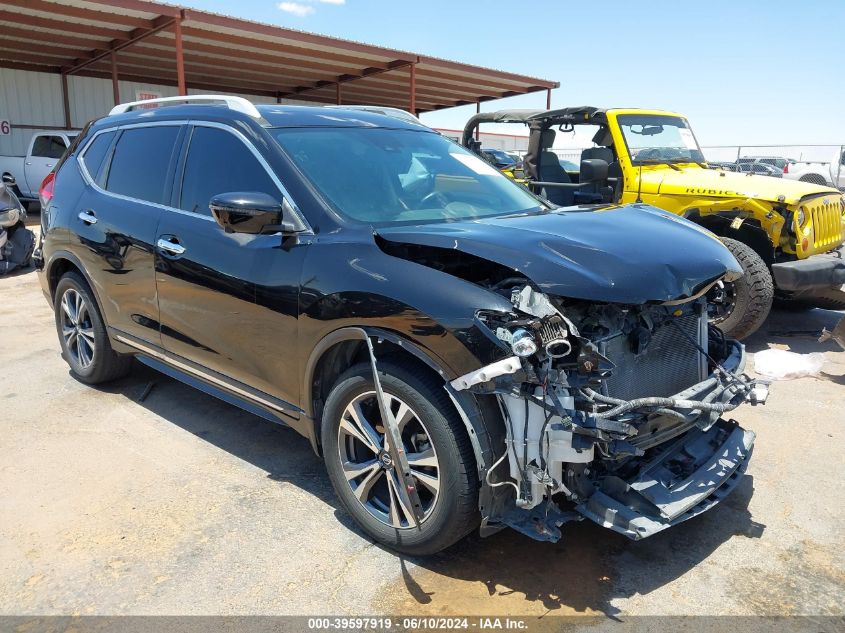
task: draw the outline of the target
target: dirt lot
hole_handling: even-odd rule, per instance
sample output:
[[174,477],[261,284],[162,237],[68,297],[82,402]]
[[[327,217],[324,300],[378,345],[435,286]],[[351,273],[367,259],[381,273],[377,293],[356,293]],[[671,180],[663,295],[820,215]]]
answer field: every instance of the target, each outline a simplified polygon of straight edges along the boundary
[[[832,343],[819,344],[811,337],[783,336],[783,330],[816,330],[833,325],[842,314],[823,311],[775,314],[748,346],[754,352],[773,345],[800,352],[824,351],[828,360],[821,377],[776,383],[766,408],[742,408],[736,418],[759,435],[748,474],[729,500],[706,515],[636,544],[588,522],[566,525],[560,544],[540,544],[509,531],[485,540],[474,537],[429,560],[404,560],[368,542],[338,507],[321,464],[304,439],[138,365],[130,378],[98,390],[74,381],[60,357],[52,317],[32,270],[0,280],[0,321],[2,327],[0,404],[0,614],[503,614],[533,616],[548,614],[843,614],[845,610],[845,406],[845,353]],[[151,381],[155,385],[143,402],[139,399]]]

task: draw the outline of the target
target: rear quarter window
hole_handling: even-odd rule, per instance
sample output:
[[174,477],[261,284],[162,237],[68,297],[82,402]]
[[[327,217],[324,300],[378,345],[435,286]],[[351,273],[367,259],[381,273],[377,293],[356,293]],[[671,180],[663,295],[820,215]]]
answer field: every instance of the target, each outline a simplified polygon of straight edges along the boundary
[[82,160],[89,175],[97,182],[99,182],[98,177],[105,158],[115,136],[115,132],[108,132],[98,135],[87,148],[82,155]]
[[105,188],[110,192],[136,199],[161,204],[165,202],[165,192],[177,137],[180,130],[179,126],[157,126],[125,129],[118,139],[108,171]]

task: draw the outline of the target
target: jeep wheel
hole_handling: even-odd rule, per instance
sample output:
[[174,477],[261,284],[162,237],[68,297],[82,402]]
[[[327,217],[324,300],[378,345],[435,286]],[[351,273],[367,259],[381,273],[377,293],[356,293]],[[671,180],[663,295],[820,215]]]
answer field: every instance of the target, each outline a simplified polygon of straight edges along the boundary
[[383,389],[399,426],[409,465],[417,485],[423,513],[419,529],[415,527],[412,509],[402,502],[399,493],[401,484],[385,444],[385,435],[369,363],[356,364],[340,377],[326,400],[322,424],[322,446],[327,469],[335,491],[344,507],[369,536],[395,550],[412,555],[433,554],[453,544],[477,526],[479,517],[477,503],[478,486],[475,463],[468,437],[444,389],[433,379],[406,368],[401,360],[379,360],[379,374]]
[[765,263],[756,252],[744,243],[728,238],[721,238],[743,269],[743,276],[732,282],[720,281],[708,295],[711,322],[718,326],[727,336],[742,340],[756,331],[763,324],[771,309],[774,293],[773,279]]
[[128,373],[131,365],[131,357],[119,355],[112,350],[103,321],[93,297],[92,293],[84,279],[78,273],[68,272],[57,283],[54,301],[55,320],[63,357],[71,368],[71,372],[78,380],[90,384],[97,384],[115,379]]

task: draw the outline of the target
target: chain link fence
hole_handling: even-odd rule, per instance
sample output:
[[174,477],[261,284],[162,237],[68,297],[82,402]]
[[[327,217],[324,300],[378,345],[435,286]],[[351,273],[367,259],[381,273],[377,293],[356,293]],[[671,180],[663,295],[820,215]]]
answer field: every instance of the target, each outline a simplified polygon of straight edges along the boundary
[[[712,165],[743,172],[748,172],[807,181],[837,187],[845,191],[845,145],[734,145],[730,146],[701,146],[706,161]],[[552,150],[562,160],[579,165],[582,148],[565,148]],[[513,152],[522,155],[525,152]]]

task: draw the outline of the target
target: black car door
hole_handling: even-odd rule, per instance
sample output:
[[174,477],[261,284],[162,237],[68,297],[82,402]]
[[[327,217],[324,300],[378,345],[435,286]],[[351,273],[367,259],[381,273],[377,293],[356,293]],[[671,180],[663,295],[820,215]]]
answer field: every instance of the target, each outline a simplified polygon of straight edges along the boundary
[[99,296],[106,321],[112,329],[158,346],[160,341],[154,267],[154,243],[156,227],[165,201],[169,199],[176,159],[176,148],[183,126],[176,124],[134,126],[99,132],[87,145],[81,154],[80,167],[89,183],[78,202],[70,221],[73,227],[71,249],[82,261]]
[[[189,129],[184,143],[182,164],[176,175],[172,206],[179,208],[162,213],[156,238],[156,280],[160,312],[162,345],[168,352],[198,365],[189,368],[217,384],[248,395],[278,411],[295,415],[299,394],[297,369],[279,357],[287,342],[292,351],[297,333],[297,300],[303,248],[284,249],[282,234],[258,235],[225,232],[210,215],[209,202],[214,195],[229,192],[263,192],[282,200],[282,187],[257,149],[238,131],[223,125],[197,122]],[[257,286],[266,277],[267,270],[274,270],[274,302],[256,303]]]

